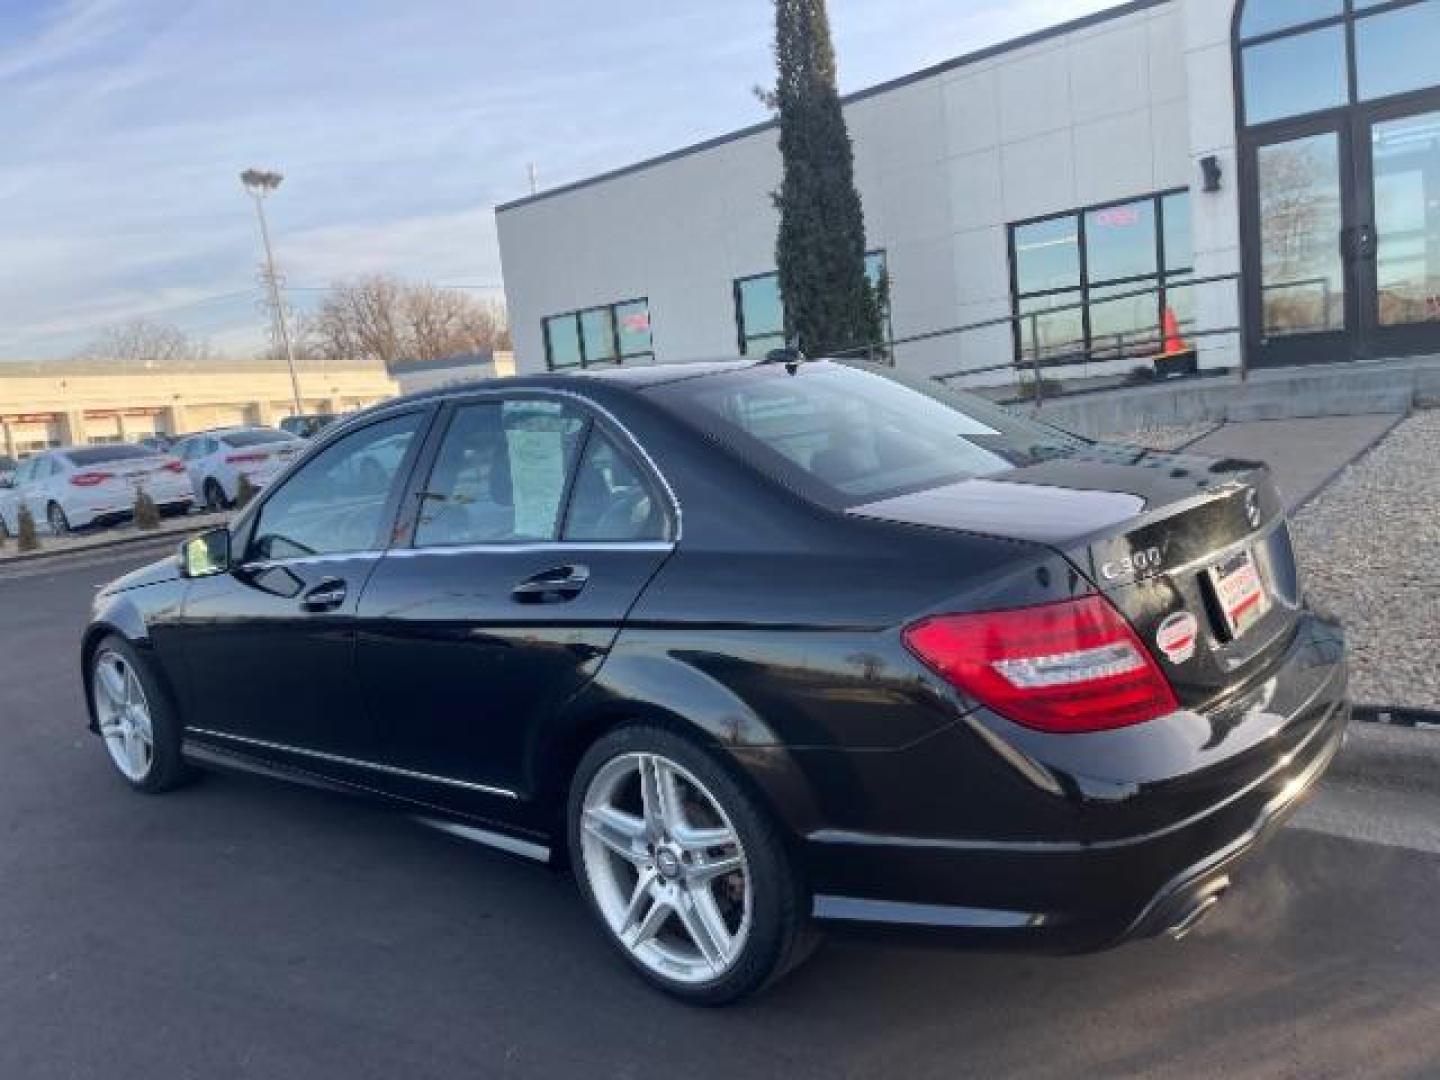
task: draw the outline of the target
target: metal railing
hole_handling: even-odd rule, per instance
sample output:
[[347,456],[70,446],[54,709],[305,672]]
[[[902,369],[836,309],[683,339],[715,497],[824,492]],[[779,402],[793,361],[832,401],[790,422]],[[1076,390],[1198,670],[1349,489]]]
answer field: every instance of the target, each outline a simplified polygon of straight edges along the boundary
[[[1188,278],[1020,314],[1011,314],[828,352],[831,356],[895,363],[897,348],[1004,327],[1019,344],[1019,355],[1005,362],[961,368],[932,376],[943,382],[1013,371],[1018,385],[1024,388],[1024,375],[1030,375],[1032,400],[1037,406],[1046,398],[1046,373],[1056,374],[1075,367],[1155,358],[1164,351],[1167,336],[1163,324],[1138,329],[1132,338],[1124,331],[1102,335],[1105,339],[1117,342],[1116,355],[1104,356],[1097,349],[1093,332],[1088,343],[1082,339],[1046,344],[1043,348],[1039,345],[1041,320],[1063,313],[1136,298],[1155,297],[1157,302],[1162,289],[1168,292],[1229,283],[1236,288],[1235,312],[1243,311],[1243,298],[1239,295],[1240,273]],[[1191,319],[1181,326],[1186,341],[1242,335],[1241,326],[1196,327]],[[1242,379],[1249,377],[1243,347],[1239,351],[1239,374]],[[1030,347],[1027,354],[1021,329],[1028,328]]]

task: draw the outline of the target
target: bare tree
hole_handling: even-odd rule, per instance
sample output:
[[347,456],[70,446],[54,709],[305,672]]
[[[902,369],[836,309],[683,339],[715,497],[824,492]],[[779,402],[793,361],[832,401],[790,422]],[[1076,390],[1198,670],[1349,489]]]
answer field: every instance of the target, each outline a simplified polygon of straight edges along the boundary
[[312,317],[303,340],[329,361],[362,360],[391,364],[408,360],[428,360],[474,352],[510,348],[510,339],[502,304],[424,283],[407,283],[393,277],[373,276],[336,284]]
[[213,352],[208,342],[191,336],[175,325],[139,318],[106,329],[78,355],[87,359],[113,361],[128,367],[178,367],[205,362],[213,358]]

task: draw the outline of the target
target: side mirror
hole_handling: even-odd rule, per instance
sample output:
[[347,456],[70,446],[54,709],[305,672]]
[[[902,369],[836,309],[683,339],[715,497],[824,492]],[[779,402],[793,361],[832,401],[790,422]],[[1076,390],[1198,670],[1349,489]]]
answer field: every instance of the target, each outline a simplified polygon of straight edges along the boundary
[[226,573],[231,568],[231,537],[227,528],[221,527],[206,531],[188,540],[181,545],[179,553],[181,574],[187,578],[201,578]]

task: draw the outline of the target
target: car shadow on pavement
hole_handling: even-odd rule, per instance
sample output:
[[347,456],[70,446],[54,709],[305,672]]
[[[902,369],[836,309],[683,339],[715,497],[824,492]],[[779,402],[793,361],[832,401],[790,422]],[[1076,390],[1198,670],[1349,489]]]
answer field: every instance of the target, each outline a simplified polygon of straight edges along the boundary
[[91,795],[86,813],[125,817],[128,844],[87,850],[127,886],[105,901],[130,929],[125,939],[75,950],[69,960],[99,987],[139,963],[143,990],[226,1019],[220,1031],[181,1039],[206,1061],[242,1040],[254,1060],[284,1070],[303,1060],[310,1075],[437,1075],[496,1066],[527,1075],[714,1076],[1137,1075],[1419,1075],[1440,1056],[1440,947],[1426,928],[1440,876],[1440,859],[1288,830],[1242,871],[1226,907],[1185,942],[1145,942],[1096,956],[1053,958],[832,941],[792,977],[750,1003],[720,1011],[684,1007],[643,986],[592,924],[568,875],[468,844],[355,800],[248,777],[217,775],[174,797],[137,801],[113,785]]

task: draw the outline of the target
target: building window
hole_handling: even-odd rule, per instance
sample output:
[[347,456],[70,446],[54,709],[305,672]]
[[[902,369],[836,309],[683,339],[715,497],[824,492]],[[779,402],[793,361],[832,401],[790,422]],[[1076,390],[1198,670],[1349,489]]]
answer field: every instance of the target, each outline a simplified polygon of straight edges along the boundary
[[1330,0],[1246,0],[1239,28],[1245,123],[1252,126],[1416,91],[1440,84],[1440,54],[1432,45],[1440,31],[1440,0]]
[[1160,350],[1168,312],[1180,328],[1193,324],[1193,298],[1185,280],[1194,274],[1189,191],[1178,190],[1012,225],[1009,230],[1018,359],[1022,361],[1109,360],[1152,356]]
[[648,298],[639,298],[545,318],[542,322],[548,369],[557,370],[603,364],[614,364],[654,357]]
[[[739,349],[741,354],[761,356],[786,345],[785,315],[777,271],[740,278],[733,283]],[[882,296],[884,304],[883,315],[887,339],[893,335],[889,325],[889,289],[886,252],[881,249],[865,254],[866,275],[871,284]]]

